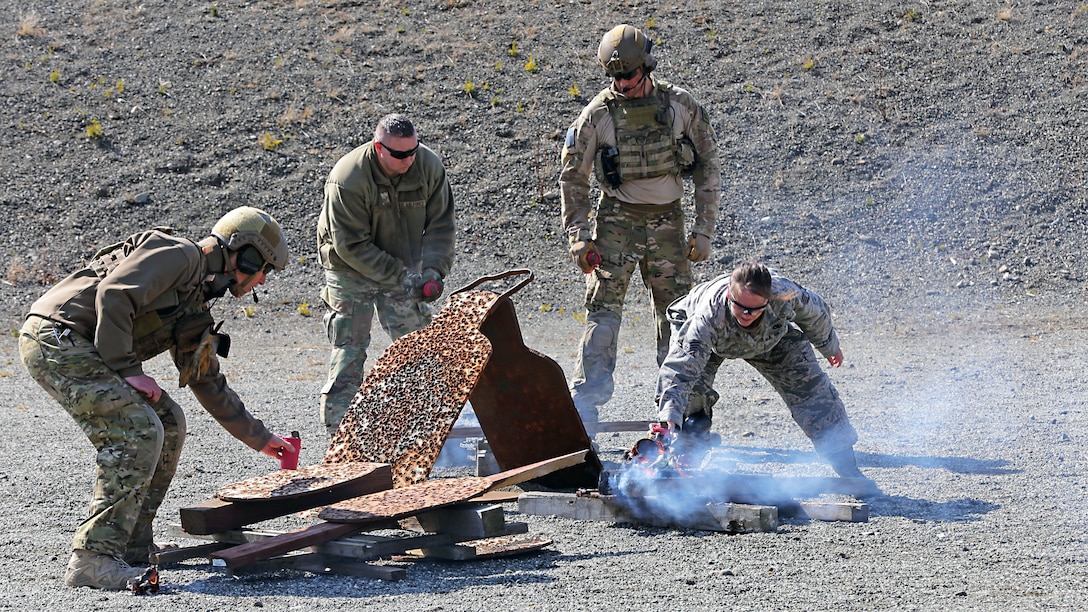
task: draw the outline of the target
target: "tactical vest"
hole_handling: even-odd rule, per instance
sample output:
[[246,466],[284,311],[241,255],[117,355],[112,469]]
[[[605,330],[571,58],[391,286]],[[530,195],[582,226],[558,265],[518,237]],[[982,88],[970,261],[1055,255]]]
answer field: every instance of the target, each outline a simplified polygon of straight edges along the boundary
[[[179,354],[194,351],[203,335],[215,323],[202,291],[198,288],[184,297],[177,289],[166,292],[145,307],[146,312],[133,320],[133,351],[141,361],[145,361],[171,348],[176,348]],[[102,280],[123,262],[150,234],[131,236],[128,240],[101,248],[86,266]],[[171,230],[165,228],[154,228],[169,235]],[[205,266],[203,250],[201,250],[201,269]]]
[[[673,118],[668,84],[661,82],[655,85],[648,96],[633,100],[620,98],[610,94],[604,99],[604,103],[613,121],[616,141],[616,159],[606,164],[597,164],[598,179],[608,179],[600,174],[608,165],[617,168],[621,181],[658,177],[668,175],[681,175],[689,171],[694,159],[692,147],[676,142],[673,130]],[[617,184],[613,179],[608,181],[613,184]]]

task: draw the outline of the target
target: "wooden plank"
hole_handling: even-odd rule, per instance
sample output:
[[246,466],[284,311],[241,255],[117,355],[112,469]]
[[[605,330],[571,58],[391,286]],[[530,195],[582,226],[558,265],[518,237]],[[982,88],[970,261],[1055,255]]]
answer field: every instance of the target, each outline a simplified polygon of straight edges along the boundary
[[797,506],[797,511],[789,516],[796,518],[823,521],[868,522],[869,518],[869,504],[858,502],[800,502]]
[[[587,433],[591,435],[598,433],[637,431],[646,431],[657,421],[608,421],[606,422],[588,423],[584,424]],[[483,427],[460,426],[452,429],[448,437],[457,439],[464,438],[484,438]]]
[[364,529],[361,525],[350,523],[322,523],[305,528],[285,533],[265,539],[236,546],[212,553],[213,565],[237,568],[265,559],[310,546],[317,545],[338,538],[357,533]]
[[590,452],[588,448],[557,457],[540,461],[485,477],[491,482],[491,489],[501,488],[529,481],[565,468],[574,466],[585,462]]
[[[634,498],[654,496],[687,497],[713,502],[727,502],[781,506],[793,503],[798,499],[811,498],[826,494],[850,495],[863,498],[873,484],[865,478],[785,476],[746,474],[737,474],[726,472],[704,471],[689,476],[663,477],[632,482],[625,487],[623,495]],[[620,492],[609,490],[601,493],[616,494]]]
[[471,499],[475,502],[492,504],[505,503],[511,503],[516,502],[522,491],[518,490],[490,490]]
[[149,563],[162,566],[175,564],[185,560],[202,557],[206,557],[211,553],[231,546],[230,544],[221,542],[214,542],[205,544],[183,547],[156,552],[149,554]]
[[310,548],[316,552],[332,555],[339,557],[364,560],[381,558],[404,553],[408,550],[423,547],[449,545],[454,543],[459,539],[455,536],[444,534],[423,534],[415,536],[402,537],[367,535],[363,534],[329,541]]
[[229,502],[216,499],[192,506],[180,509],[182,530],[191,535],[206,535],[228,531],[247,525],[338,502],[392,488],[392,472],[390,466],[386,465],[363,478],[334,488],[299,497],[280,500]]
[[776,532],[778,527],[778,509],[773,506],[769,506],[727,503],[721,504],[710,504],[706,506],[708,510],[725,530],[732,533]]
[[[326,523],[287,533],[258,542],[252,542],[213,553],[212,557],[228,567],[238,567],[309,546],[315,546],[331,540],[363,531],[367,524],[379,520],[400,518],[400,514],[410,516],[428,508],[421,499],[419,507],[398,509],[398,514],[346,523]],[[583,462],[589,450],[585,449],[504,472],[487,478],[489,488],[499,488],[526,481]],[[398,494],[410,493],[411,489],[429,487],[440,481],[426,481],[426,482],[397,489]],[[371,496],[386,496],[390,491],[371,494]],[[410,494],[402,502],[412,502]],[[465,479],[448,479],[454,482]],[[325,509],[322,514],[329,511],[331,507]]]
[[752,531],[773,531],[777,529],[777,510],[769,507],[742,507],[738,504],[712,505],[693,505],[685,515],[669,517],[659,513],[651,498],[643,498],[646,503],[644,507],[634,507],[620,503],[613,496],[580,496],[570,493],[548,492],[525,492],[519,499],[519,512],[536,515],[553,516],[583,520],[607,521],[616,523],[725,532]]

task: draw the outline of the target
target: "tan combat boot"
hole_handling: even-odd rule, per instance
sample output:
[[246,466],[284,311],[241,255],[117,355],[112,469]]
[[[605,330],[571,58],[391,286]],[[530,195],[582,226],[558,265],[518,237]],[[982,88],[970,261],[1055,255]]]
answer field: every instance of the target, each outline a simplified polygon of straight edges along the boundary
[[135,568],[129,565],[119,558],[111,555],[85,550],[78,549],[73,551],[72,555],[68,564],[64,580],[66,586],[73,587],[86,586],[109,590],[124,590],[128,588],[128,580],[133,579],[138,579],[147,568]]

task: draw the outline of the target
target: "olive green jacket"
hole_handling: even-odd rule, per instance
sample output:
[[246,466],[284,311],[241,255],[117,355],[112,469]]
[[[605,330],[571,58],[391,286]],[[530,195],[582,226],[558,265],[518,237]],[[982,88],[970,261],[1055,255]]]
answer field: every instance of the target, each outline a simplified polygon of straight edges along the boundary
[[449,274],[454,258],[455,226],[453,196],[441,160],[432,150],[420,144],[414,162],[404,175],[391,179],[381,169],[373,142],[368,142],[347,154],[335,164],[325,183],[324,202],[318,223],[317,243],[320,263],[326,269],[341,272],[354,272],[380,285],[399,288],[405,267],[416,271],[434,267],[443,278]]

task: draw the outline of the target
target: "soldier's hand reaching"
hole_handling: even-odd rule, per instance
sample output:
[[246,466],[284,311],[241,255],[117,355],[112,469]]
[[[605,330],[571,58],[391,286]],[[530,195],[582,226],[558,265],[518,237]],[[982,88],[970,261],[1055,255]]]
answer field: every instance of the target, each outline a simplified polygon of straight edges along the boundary
[[686,256],[691,262],[701,262],[707,260],[710,254],[711,248],[709,236],[699,233],[692,232],[689,237],[688,248]]
[[843,360],[843,353],[840,348],[833,356],[827,358],[830,365],[834,367],[841,367]]
[[570,253],[573,260],[583,273],[588,274],[592,272],[600,263],[601,257],[592,240],[573,240],[570,244]]
[[145,374],[125,377],[125,381],[131,386],[150,400],[151,404],[159,401],[163,392],[155,380],[151,377]]
[[261,450],[261,453],[271,457],[279,459],[281,455],[281,449],[293,453],[297,451],[292,444],[288,443],[282,438],[274,434],[273,435]]

